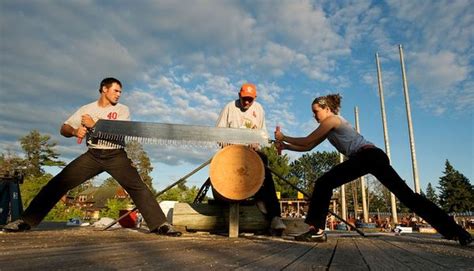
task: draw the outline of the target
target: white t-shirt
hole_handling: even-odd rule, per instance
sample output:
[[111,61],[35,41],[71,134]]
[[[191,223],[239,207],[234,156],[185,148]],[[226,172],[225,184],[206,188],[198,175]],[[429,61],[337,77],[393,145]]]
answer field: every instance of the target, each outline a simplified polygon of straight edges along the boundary
[[252,105],[245,111],[242,111],[239,106],[240,104],[240,100],[235,100],[235,101],[228,103],[221,112],[216,124],[217,127],[239,128],[262,129],[268,137],[265,119],[265,113],[262,106],[258,102],[254,101]]
[[[114,105],[110,105],[106,107],[101,107],[98,105],[98,101],[96,101],[83,106],[67,119],[64,123],[69,125],[75,129],[78,129],[81,125],[81,121],[82,115],[89,114],[96,123],[99,119],[120,120],[130,120],[130,113],[128,107],[122,104],[118,103]],[[87,145],[89,148],[102,149],[116,149],[124,147],[124,141],[99,140],[90,138],[88,133],[87,135]]]

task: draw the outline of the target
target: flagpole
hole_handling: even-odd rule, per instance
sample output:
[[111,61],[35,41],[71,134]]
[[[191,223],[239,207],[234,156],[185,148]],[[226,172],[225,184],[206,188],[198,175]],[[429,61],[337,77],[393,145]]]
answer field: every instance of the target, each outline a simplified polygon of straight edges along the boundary
[[[378,81],[378,85],[380,101],[383,128],[385,148],[387,156],[391,160],[390,148],[388,132],[386,117],[384,97],[384,93],[382,81],[382,75],[379,58],[378,53],[376,53],[376,61]],[[391,210],[393,223],[398,223],[397,208],[395,195],[390,191]]]

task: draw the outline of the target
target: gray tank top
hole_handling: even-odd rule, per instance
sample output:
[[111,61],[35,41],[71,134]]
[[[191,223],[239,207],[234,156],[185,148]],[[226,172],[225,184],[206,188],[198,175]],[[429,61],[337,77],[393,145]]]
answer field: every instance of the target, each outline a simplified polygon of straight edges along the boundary
[[362,146],[367,145],[372,145],[374,144],[368,141],[353,128],[350,123],[341,116],[337,115],[341,120],[341,124],[337,128],[333,129],[328,133],[327,137],[331,144],[341,153],[349,157],[355,154]]

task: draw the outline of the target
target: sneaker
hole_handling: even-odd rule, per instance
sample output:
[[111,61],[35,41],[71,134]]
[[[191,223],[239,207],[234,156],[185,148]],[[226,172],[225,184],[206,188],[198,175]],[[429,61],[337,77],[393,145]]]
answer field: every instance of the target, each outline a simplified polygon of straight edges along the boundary
[[161,235],[173,237],[178,237],[182,235],[182,232],[179,231],[173,228],[173,226],[167,223],[166,223],[162,225],[157,229],[151,232]]
[[472,235],[460,226],[457,226],[455,233],[452,233],[448,235],[444,235],[443,237],[448,240],[454,240],[459,242],[461,246],[465,246],[469,245],[472,241]]
[[460,244],[461,246],[465,246],[469,245],[472,241],[472,237],[471,234],[463,229],[459,234],[457,238],[456,238]]
[[284,230],[286,229],[286,225],[283,222],[281,218],[282,217],[275,216],[271,221],[271,229],[276,230]]
[[31,229],[31,226],[27,223],[21,219],[18,219],[5,225],[2,230],[5,232],[21,232],[26,231]]
[[309,231],[300,235],[294,237],[296,241],[313,242],[327,242],[327,235],[324,231],[318,234],[316,230],[314,229],[310,229]]

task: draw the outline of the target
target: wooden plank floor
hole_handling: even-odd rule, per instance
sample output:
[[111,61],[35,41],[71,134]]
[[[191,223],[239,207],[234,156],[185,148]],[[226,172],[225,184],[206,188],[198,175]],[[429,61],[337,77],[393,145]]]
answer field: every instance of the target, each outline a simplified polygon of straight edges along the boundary
[[455,242],[442,239],[438,235],[422,234],[413,234],[398,236],[391,234],[374,234],[364,238],[354,233],[341,233],[329,232],[328,243],[304,243],[292,241],[287,238],[249,235],[231,239],[224,236],[199,233],[186,233],[180,238],[163,237],[141,231],[120,228],[107,231],[101,231],[91,227],[70,228],[44,223],[40,227],[25,233],[0,233],[0,270],[226,270],[474,270],[474,246],[462,247]]

